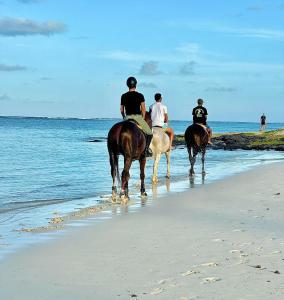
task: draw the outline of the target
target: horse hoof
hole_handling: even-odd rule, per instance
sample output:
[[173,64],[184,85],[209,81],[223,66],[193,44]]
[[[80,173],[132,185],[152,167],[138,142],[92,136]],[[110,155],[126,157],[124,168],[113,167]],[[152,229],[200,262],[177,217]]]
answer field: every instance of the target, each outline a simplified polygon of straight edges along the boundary
[[147,193],[145,192],[141,192],[141,197],[147,197]]
[[170,175],[166,175],[165,177],[166,179],[170,179]]
[[124,195],[121,195],[120,199],[120,203],[124,205],[127,204],[127,203],[129,200],[128,196]]
[[158,183],[158,179],[153,179],[152,182],[152,184],[157,184]]

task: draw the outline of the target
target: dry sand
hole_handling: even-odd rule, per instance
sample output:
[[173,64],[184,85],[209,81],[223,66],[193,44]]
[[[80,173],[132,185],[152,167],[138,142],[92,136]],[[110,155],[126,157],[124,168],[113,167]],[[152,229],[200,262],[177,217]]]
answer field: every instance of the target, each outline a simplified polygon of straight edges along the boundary
[[259,167],[251,171],[183,193],[171,194],[170,197],[157,199],[153,205],[141,209],[136,213],[120,215],[101,223],[91,223],[84,227],[74,228],[52,241],[25,249],[11,255],[0,263],[0,300],[26,299],[33,300],[56,299],[110,300],[115,299],[169,299],[187,300],[191,299],[242,300],[267,300],[284,299],[284,163],[272,165]]

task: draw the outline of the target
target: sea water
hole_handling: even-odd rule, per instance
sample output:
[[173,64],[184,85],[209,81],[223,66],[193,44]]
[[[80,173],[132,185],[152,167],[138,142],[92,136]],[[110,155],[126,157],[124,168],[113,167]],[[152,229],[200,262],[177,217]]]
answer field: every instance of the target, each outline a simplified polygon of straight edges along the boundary
[[[104,203],[109,200],[112,185],[106,140],[108,130],[119,120],[115,119],[64,119],[5,117],[0,117],[0,151],[1,155],[0,164],[0,252],[12,248],[18,244],[25,244],[28,236],[20,231],[24,228],[34,228],[47,225],[51,217],[73,212],[83,208]],[[197,173],[195,184],[208,183],[240,172],[261,164],[273,162],[284,159],[284,152],[266,151],[250,151],[238,150],[234,151],[208,150],[206,157],[206,177],[203,181],[200,172],[200,160],[197,161],[196,169]],[[171,155],[171,181],[164,179],[166,171],[166,159],[162,157],[159,167],[159,177],[161,181],[158,187],[152,187],[151,180],[153,160],[147,161],[146,172],[146,188],[149,195],[148,204],[155,197],[192,187],[187,178],[189,166],[188,157],[186,149],[182,147],[174,150]],[[259,130],[259,124],[255,123],[235,122],[209,122],[213,132],[249,132]],[[139,167],[138,162],[134,162],[131,171],[130,188],[132,200],[139,206]],[[176,134],[182,134],[191,123],[187,121],[173,121],[169,124],[174,130]],[[268,130],[283,128],[284,123],[268,124]],[[120,158],[120,167],[124,164]]]

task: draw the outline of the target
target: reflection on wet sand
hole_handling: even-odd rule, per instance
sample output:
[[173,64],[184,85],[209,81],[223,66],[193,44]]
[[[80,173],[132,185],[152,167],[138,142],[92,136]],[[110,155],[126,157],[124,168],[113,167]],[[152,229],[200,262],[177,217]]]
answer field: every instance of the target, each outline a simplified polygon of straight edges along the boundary
[[[195,176],[189,176],[189,184],[190,188],[194,188],[195,186]],[[201,182],[202,186],[203,185],[205,184],[205,180],[206,174],[202,173]]]
[[[156,184],[152,184],[152,194],[153,200],[157,199],[158,197],[158,185]],[[169,178],[166,178],[165,183],[166,191],[168,192],[172,191],[170,189],[170,186],[171,182]]]

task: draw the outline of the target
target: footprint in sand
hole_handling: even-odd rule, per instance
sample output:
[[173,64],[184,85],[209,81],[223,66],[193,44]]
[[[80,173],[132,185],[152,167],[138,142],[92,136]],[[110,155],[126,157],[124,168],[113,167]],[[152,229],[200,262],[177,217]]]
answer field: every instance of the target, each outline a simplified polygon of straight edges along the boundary
[[190,270],[186,272],[181,274],[183,276],[187,276],[200,273],[200,271],[196,270]]
[[164,290],[165,289],[158,287],[160,288],[156,288],[154,289],[149,293],[152,295],[157,295],[163,292]]
[[213,283],[219,281],[221,281],[221,278],[217,277],[206,277],[208,278],[203,278],[203,283]]
[[216,266],[220,265],[216,262],[207,262],[209,263],[204,263],[199,266],[206,266],[213,267],[211,266]]
[[214,242],[223,242],[226,240],[224,239],[217,238],[212,240]]

